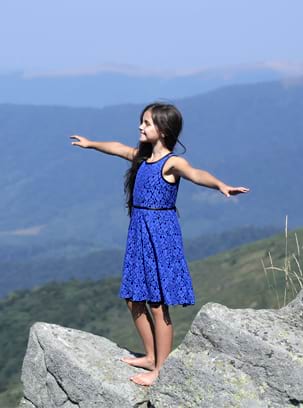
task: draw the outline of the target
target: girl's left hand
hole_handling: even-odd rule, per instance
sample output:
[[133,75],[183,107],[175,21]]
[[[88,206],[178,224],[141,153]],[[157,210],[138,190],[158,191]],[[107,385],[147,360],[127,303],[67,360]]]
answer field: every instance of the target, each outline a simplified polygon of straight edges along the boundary
[[222,185],[219,187],[219,191],[225,195],[227,197],[231,197],[229,196],[236,195],[241,193],[245,193],[250,191],[250,189],[245,187],[234,187],[226,185]]

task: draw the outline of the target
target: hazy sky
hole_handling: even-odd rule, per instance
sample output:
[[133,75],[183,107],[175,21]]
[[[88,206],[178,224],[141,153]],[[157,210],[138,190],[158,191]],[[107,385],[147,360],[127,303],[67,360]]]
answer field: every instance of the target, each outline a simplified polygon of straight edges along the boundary
[[153,69],[189,69],[246,63],[279,60],[303,62],[302,44],[303,34],[303,0],[155,0],[151,1],[133,0],[0,0],[0,72],[20,69],[31,70],[78,69],[106,64],[128,64]]

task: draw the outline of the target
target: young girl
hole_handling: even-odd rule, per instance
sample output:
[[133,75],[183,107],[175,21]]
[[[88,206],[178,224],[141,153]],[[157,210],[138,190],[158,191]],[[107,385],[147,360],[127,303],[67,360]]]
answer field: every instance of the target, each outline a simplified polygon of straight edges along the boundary
[[151,385],[159,375],[159,371],[172,349],[173,339],[173,328],[169,313],[169,305],[191,305],[195,302],[190,273],[184,256],[182,238],[175,205],[180,179],[182,177],[196,184],[218,190],[227,197],[241,193],[246,193],[250,189],[243,187],[233,187],[225,184],[206,171],[194,168],[183,158],[172,153],[182,128],[182,116],[175,106],[168,104],[154,103],[145,107],[140,118],[140,139],[137,147],[130,147],[118,142],[95,142],[76,135],[70,137],[79,141],[70,144],[86,148],[92,148],[108,154],[115,155],[130,161],[132,165],[126,174],[125,189],[130,218],[120,293],[120,297],[125,299],[143,343],[145,351],[145,357],[121,359],[127,364],[149,370],[129,378],[134,382],[141,385]]

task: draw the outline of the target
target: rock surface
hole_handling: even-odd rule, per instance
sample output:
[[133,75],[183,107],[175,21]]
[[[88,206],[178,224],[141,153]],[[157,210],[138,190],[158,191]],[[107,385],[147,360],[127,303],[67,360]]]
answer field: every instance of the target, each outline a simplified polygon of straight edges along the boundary
[[286,307],[278,310],[230,309],[218,304],[208,303],[200,310],[182,344],[170,356],[161,372],[161,377],[157,383],[157,387],[151,389],[149,398],[156,407],[271,407],[290,407],[303,405],[303,290],[298,297]]
[[138,388],[129,378],[133,373],[143,371],[128,365],[118,360],[124,356],[130,356],[129,352],[120,348],[114,343],[105,338],[94,335],[89,333],[52,324],[37,322],[31,327],[26,355],[23,363],[21,380],[24,386],[24,396],[19,406],[23,408],[53,408],[58,407],[63,408],[134,407],[138,401],[143,403],[146,397],[146,388]]
[[118,359],[130,353],[106,339],[85,332],[45,323],[35,323],[31,328],[28,346],[22,369],[22,379],[24,386],[24,397],[20,403],[19,408],[58,408],[122,407],[189,408],[199,407],[212,408],[258,408],[303,407],[303,289],[294,301],[285,307],[277,310],[231,309],[211,302],[201,308],[182,344],[170,354],[161,371],[159,378],[153,386],[148,388],[135,385],[128,379],[131,375],[142,370],[127,365]]

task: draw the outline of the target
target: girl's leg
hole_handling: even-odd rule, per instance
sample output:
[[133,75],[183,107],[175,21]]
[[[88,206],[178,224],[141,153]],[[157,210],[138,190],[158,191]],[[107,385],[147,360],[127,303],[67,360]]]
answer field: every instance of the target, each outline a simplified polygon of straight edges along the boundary
[[145,385],[151,385],[159,375],[159,371],[172,349],[173,341],[173,328],[169,313],[169,309],[167,305],[151,304],[151,309],[155,324],[156,357],[156,365],[154,369],[149,373],[142,373],[138,375],[131,377],[131,380],[138,384]]
[[140,367],[152,370],[155,368],[155,353],[154,326],[152,318],[146,306],[145,302],[134,302],[130,300],[126,300],[128,307],[131,312],[135,325],[138,331],[143,343],[146,355],[144,357],[136,358],[122,358],[121,360],[131,365]]

